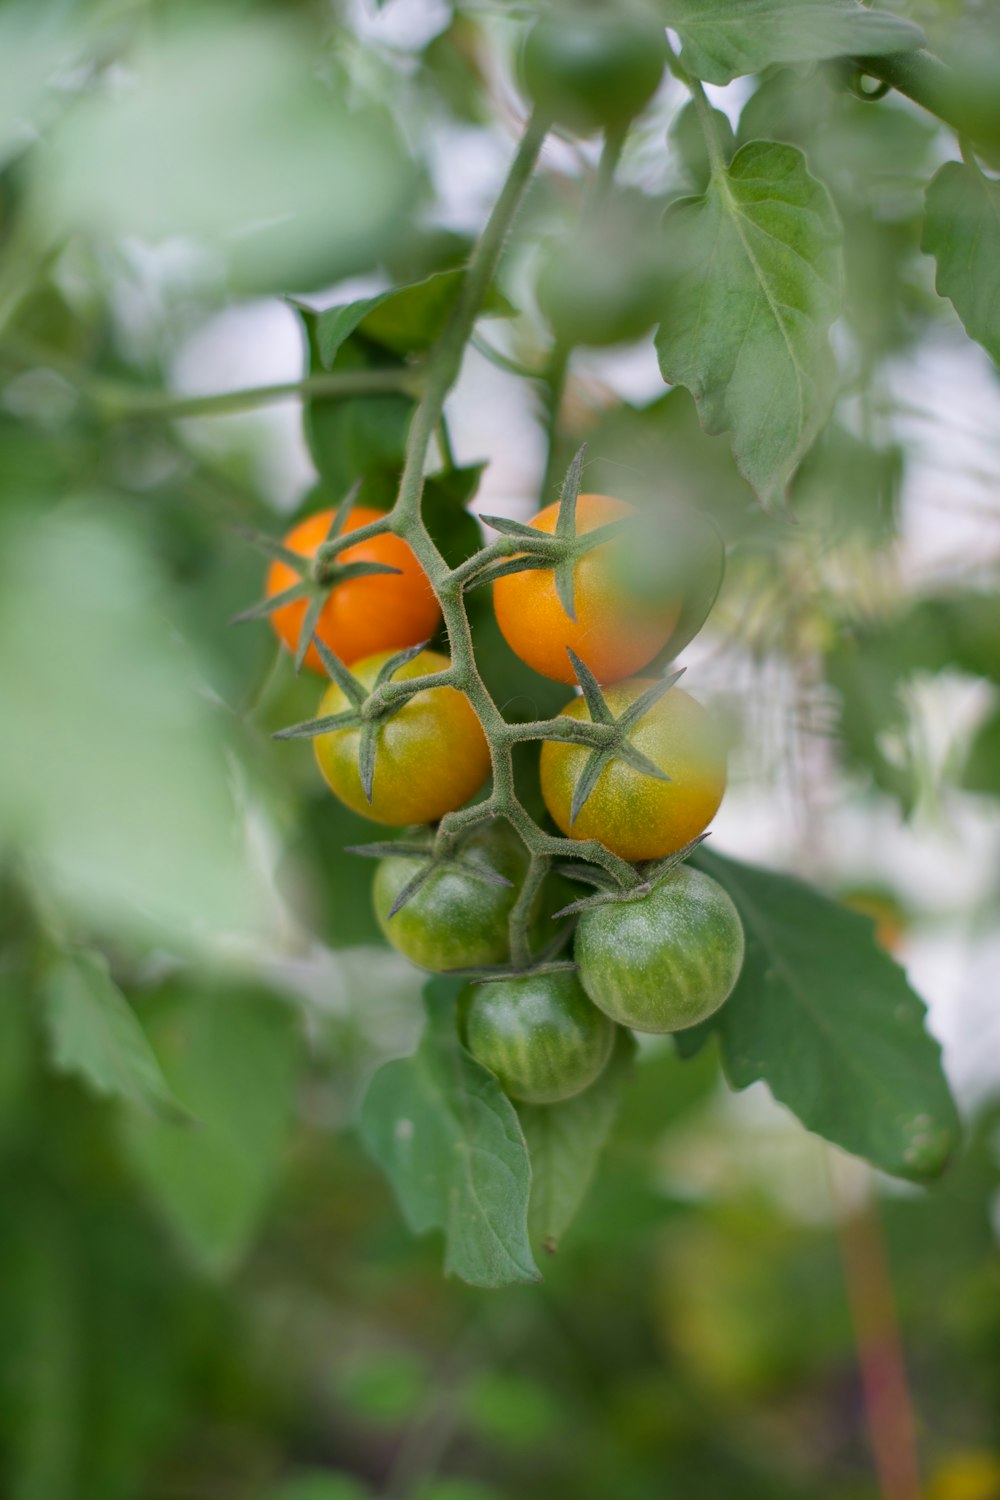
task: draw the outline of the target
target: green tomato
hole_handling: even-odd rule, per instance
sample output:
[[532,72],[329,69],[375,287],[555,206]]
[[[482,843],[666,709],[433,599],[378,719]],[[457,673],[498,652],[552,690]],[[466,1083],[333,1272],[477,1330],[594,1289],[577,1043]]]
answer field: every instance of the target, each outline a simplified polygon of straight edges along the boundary
[[503,963],[509,956],[509,917],[527,868],[527,853],[523,844],[506,822],[496,821],[472,832],[461,844],[456,858],[463,863],[499,875],[512,883],[508,886],[495,885],[452,863],[438,867],[396,914],[390,917],[389,912],[404,887],[420,869],[419,861],[392,855],[378,862],[373,885],[373,899],[377,919],[387,941],[415,964],[433,972]]
[[666,62],[666,44],[664,28],[632,16],[576,13],[547,17],[536,22],[526,38],[520,60],[519,74],[522,89],[535,105],[550,116],[554,122],[580,134],[622,130],[646,106],[658,88]]
[[582,985],[593,1002],[616,1022],[641,1032],[667,1033],[693,1026],[715,1012],[730,995],[742,970],[745,942],[738,910],[725,890],[713,878],[684,864],[673,870],[644,897],[612,901],[587,909],[581,914],[575,937],[575,953]]
[[609,1060],[616,1028],[588,999],[574,971],[568,970],[531,974],[469,987],[460,1006],[468,1048],[476,1059],[495,1074],[506,1093],[514,1099],[533,1104],[552,1104],[574,1096],[594,1082]]
[[576,229],[548,245],[539,276],[536,293],[539,307],[557,339],[565,344],[599,347],[637,340],[662,317],[665,279],[660,232],[661,205],[634,192],[618,192],[602,201],[600,215],[586,217]]

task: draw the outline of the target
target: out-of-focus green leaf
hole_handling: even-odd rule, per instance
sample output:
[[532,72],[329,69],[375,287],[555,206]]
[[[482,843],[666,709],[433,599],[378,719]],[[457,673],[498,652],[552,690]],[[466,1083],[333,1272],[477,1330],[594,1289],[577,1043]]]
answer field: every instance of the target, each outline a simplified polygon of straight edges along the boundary
[[[841,629],[825,660],[826,677],[841,699],[839,726],[842,744],[850,760],[868,769],[878,787],[896,797],[905,811],[911,811],[916,793],[913,769],[906,757],[906,713],[902,690],[915,674],[956,670],[1000,685],[1000,597],[983,592],[925,598],[875,624]],[[890,755],[890,742],[895,742],[896,755]]]
[[482,537],[478,524],[466,508],[477,492],[485,464],[479,464],[427,476],[421,510],[429,532],[450,566],[457,566],[482,547]]
[[777,63],[801,62],[854,54],[871,56],[920,47],[926,39],[919,27],[895,15],[869,9],[853,0],[663,0],[661,11],[667,24],[678,32],[682,41],[681,61],[694,75],[712,84],[725,84],[740,75],[759,72]]
[[365,1421],[391,1427],[414,1418],[424,1403],[429,1375],[426,1362],[406,1349],[362,1351],[350,1359],[337,1382],[338,1397],[352,1413]]
[[860,439],[834,421],[830,423],[807,455],[793,481],[791,500],[796,516],[822,528],[822,535],[831,542],[850,536],[865,537],[876,543],[885,541],[895,530],[903,471],[903,451],[897,446],[877,447]]
[[386,1064],[375,1074],[363,1104],[360,1125],[365,1145],[389,1176],[410,1227],[417,1234],[436,1228],[445,1231],[445,1269],[475,1285],[494,1286],[539,1279],[526,1232],[531,1169],[517,1114],[492,1075],[471,1057],[458,1039],[455,1011],[459,983],[433,980],[424,988],[428,1024],[416,1054]]
[[[373,296],[315,313],[317,347],[322,366],[329,371],[341,346],[356,331],[360,331],[366,338],[400,356],[413,354],[432,345],[443,331],[464,280],[464,271],[457,269],[438,272],[415,284],[392,288]],[[502,295],[494,289],[489,295],[483,309],[485,315],[512,315],[513,309]]]
[[142,42],[120,61],[129,75],[129,87],[94,87],[73,106],[36,162],[36,210],[56,235],[77,228],[103,237],[137,235],[156,240],[188,234],[223,255],[237,284],[254,290],[323,285],[367,265],[402,230],[419,175],[407,161],[386,113],[348,107],[346,81],[337,74],[326,87],[318,81],[308,35],[297,23],[213,6],[190,11],[153,31],[136,28]]
[[1000,796],[1000,710],[995,710],[979,727],[971,744],[963,771],[961,784],[965,790],[976,793]]
[[261,1496],[259,1500],[366,1500],[372,1493],[369,1487],[353,1475],[317,1471],[296,1475],[269,1489]]
[[86,919],[126,935],[156,936],[187,947],[219,931],[260,931],[267,926],[261,893],[255,887],[238,823],[226,754],[229,727],[220,711],[209,702],[191,660],[169,629],[170,593],[129,517],[119,511],[74,505],[38,519],[25,517],[5,528],[0,559],[0,676],[4,684],[4,724],[0,742],[0,844],[31,850],[43,871],[57,882],[60,898]]
[[547,1252],[554,1253],[583,1201],[611,1129],[632,1064],[635,1046],[630,1034],[620,1030],[612,1059],[597,1081],[580,1094],[561,1103],[547,1106],[521,1105],[518,1110],[531,1161],[532,1172],[529,1225],[533,1237]]
[[[692,189],[699,194],[707,189],[711,173],[711,163],[703,127],[697,106],[691,99],[672,120],[669,131],[669,144],[677,154],[683,173]],[[729,118],[720,110],[712,109],[714,131],[725,161],[730,161],[737,146]]]
[[934,256],[937,263],[937,291],[951,300],[969,336],[982,345],[994,360],[1000,365],[1000,183],[987,177],[973,165],[949,161],[939,170],[927,190],[927,212],[922,248]]
[[291,1127],[295,1083],[302,1050],[297,1015],[271,994],[249,987],[211,989],[193,979],[175,981],[167,993],[159,998],[148,1027],[164,1073],[192,1120],[178,1124],[134,1118],[124,1123],[124,1141],[136,1172],[186,1247],[207,1270],[218,1274],[230,1270],[246,1251],[262,1217]]
[[896,1176],[918,1180],[934,1177],[943,1169],[959,1141],[959,1119],[942,1069],[939,1044],[924,1029],[925,1006],[908,983],[903,969],[875,944],[873,923],[795,879],[698,850],[692,861],[720,882],[738,906],[747,939],[745,966],[733,994],[713,1019],[675,1038],[682,1054],[696,1049],[712,1031],[718,1033],[726,1076],[738,1090],[760,1079],[808,1128]]
[[466,1419],[478,1435],[494,1446],[515,1450],[537,1448],[551,1437],[559,1421],[560,1414],[553,1393],[537,1378],[527,1373],[498,1371],[482,1371],[465,1388],[462,1399]]
[[656,341],[662,374],[669,383],[687,386],[697,400],[702,424],[711,433],[729,431],[736,462],[766,506],[781,500],[788,481],[829,411],[835,377],[827,330],[840,308],[842,269],[840,227],[828,191],[808,173],[803,155],[792,147],[757,141],[740,148],[727,170],[715,173],[704,197],[680,200],[669,207],[665,218],[664,253],[669,285]]
[[116,1097],[155,1113],[175,1116],[180,1113],[178,1102],[165,1079],[146,1036],[131,1006],[111,978],[105,957],[95,952],[62,955],[47,971],[42,988],[54,1065],[62,1071],[77,1075],[96,1093]]

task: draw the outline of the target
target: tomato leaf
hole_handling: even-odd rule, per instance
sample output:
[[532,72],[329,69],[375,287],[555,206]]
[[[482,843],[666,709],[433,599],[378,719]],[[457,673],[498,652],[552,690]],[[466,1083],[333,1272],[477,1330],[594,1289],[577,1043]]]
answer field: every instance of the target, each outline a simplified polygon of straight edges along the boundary
[[976,167],[949,161],[937,173],[927,189],[925,229],[921,247],[937,261],[936,291],[951,300],[969,336],[982,345],[996,363],[1000,364],[1000,183],[986,178]]
[[528,1241],[527,1220],[531,1170],[517,1114],[494,1078],[460,1045],[454,1009],[460,984],[436,979],[424,987],[427,1027],[415,1055],[385,1064],[374,1076],[362,1107],[360,1130],[368,1150],[389,1176],[408,1224],[418,1234],[439,1227],[445,1234],[445,1268],[473,1285],[492,1286],[540,1280]]
[[531,1234],[548,1252],[553,1254],[582,1204],[616,1116],[625,1082],[630,1074],[636,1047],[630,1033],[619,1029],[612,1058],[599,1078],[587,1089],[569,1100],[549,1106],[519,1105],[518,1112],[531,1159],[532,1179],[529,1218]]
[[834,392],[834,368],[827,332],[840,307],[842,279],[841,230],[828,190],[809,175],[803,154],[791,146],[756,141],[741,148],[728,168],[716,171],[705,196],[676,201],[666,213],[664,254],[668,278],[665,312],[656,340],[662,374],[669,383],[688,387],[699,404],[700,421],[708,433],[729,431],[735,460],[766,506],[778,500],[829,411]]
[[904,970],[875,944],[873,923],[794,878],[730,860],[701,849],[691,862],[720,881],[738,907],[748,943],[743,971],[731,998],[707,1023],[675,1037],[682,1055],[691,1055],[711,1032],[718,1034],[725,1073],[735,1089],[762,1079],[807,1128],[896,1176],[922,1181],[941,1172],[959,1141],[959,1119],[942,1067],[939,1044],[924,1028],[925,1006],[908,983]]
[[183,1112],[161,1069],[138,1018],[110,976],[106,959],[95,951],[63,955],[47,973],[42,989],[54,1065],[61,1071],[77,1075],[96,1093],[113,1096],[151,1112],[178,1116]]
[[[458,269],[438,272],[417,283],[389,289],[379,294],[314,313],[318,353],[323,367],[329,370],[340,348],[353,333],[360,331],[365,337],[398,355],[408,355],[429,347],[442,333],[464,280],[464,270]],[[510,316],[514,310],[500,293],[493,289],[484,308],[485,315]]]
[[261,1219],[289,1133],[301,1045],[298,1022],[293,1010],[268,992],[255,989],[208,990],[180,980],[157,998],[149,1029],[164,1073],[193,1120],[179,1124],[133,1117],[124,1124],[124,1142],[133,1167],[180,1240],[206,1269],[217,1274],[230,1270],[245,1253]]
[[661,11],[667,25],[678,31],[682,41],[681,62],[698,77],[712,84],[724,84],[741,75],[758,72],[775,64],[802,62],[855,54],[872,56],[921,47],[926,39],[917,25],[896,16],[864,7],[855,0],[665,0]]

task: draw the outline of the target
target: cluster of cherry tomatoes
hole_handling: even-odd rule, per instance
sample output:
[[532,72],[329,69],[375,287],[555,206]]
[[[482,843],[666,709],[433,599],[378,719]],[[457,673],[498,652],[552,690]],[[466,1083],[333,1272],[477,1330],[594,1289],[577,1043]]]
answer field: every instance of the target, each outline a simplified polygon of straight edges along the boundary
[[[327,590],[304,663],[323,671],[318,642],[349,668],[354,682],[330,681],[317,715],[346,721],[313,737],[317,763],[329,787],[348,807],[381,824],[424,830],[381,858],[374,879],[375,910],[387,940],[415,963],[433,972],[501,969],[467,988],[459,1008],[464,1041],[515,1100],[545,1104],[569,1098],[595,1081],[610,1057],[618,1024],[642,1032],[667,1033],[699,1022],[725,1001],[740,975],[744,942],[741,921],[727,893],[707,874],[669,859],[698,838],[720,805],[726,778],[725,754],[714,721],[691,695],[638,674],[667,646],[678,620],[678,602],[629,593],[615,564],[620,549],[613,536],[574,557],[572,616],[563,605],[552,567],[511,572],[493,582],[494,612],[507,643],[528,666],[552,679],[573,683],[581,668],[599,684],[608,723],[623,723],[621,751],[608,756],[581,807],[573,802],[594,747],[567,739],[542,742],[540,766],[543,799],[556,826],[571,839],[596,840],[643,875],[632,892],[601,892],[580,911],[573,936],[573,960],[515,969],[510,963],[510,919],[529,866],[527,847],[502,818],[473,826],[447,858],[435,860],[430,826],[476,797],[491,774],[490,746],[471,701],[454,685],[431,685],[415,691],[378,724],[366,783],[360,766],[365,723],[357,702],[385,682],[403,683],[448,669],[448,657],[424,648],[393,664],[395,654],[422,645],[440,625],[439,602],[407,542],[386,532],[340,552],[342,579]],[[575,504],[576,536],[634,518],[633,507],[609,496],[582,494]],[[285,538],[287,551],[312,559],[330,531],[333,512],[319,512]],[[271,611],[272,624],[290,650],[298,650],[309,601],[299,596]],[[528,915],[536,951],[543,949],[552,923],[542,888]],[[272,602],[297,584],[295,569],[279,559],[271,567],[267,589]],[[590,698],[575,693],[561,711],[569,719],[591,720]],[[378,513],[357,505],[340,524],[347,532],[378,519]],[[559,507],[552,504],[529,523],[541,533],[555,532]],[[386,571],[356,570],[358,562]]]

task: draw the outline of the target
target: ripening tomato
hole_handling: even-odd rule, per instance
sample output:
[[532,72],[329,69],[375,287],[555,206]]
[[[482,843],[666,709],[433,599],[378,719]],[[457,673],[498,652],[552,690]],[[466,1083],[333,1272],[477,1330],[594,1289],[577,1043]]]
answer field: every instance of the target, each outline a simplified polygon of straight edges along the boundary
[[[336,655],[348,665],[378,651],[398,651],[429,639],[437,628],[441,611],[428,579],[408,544],[402,538],[386,533],[347,549],[336,557],[337,563],[377,562],[400,570],[396,574],[375,574],[348,579],[331,587],[315,631]],[[294,552],[311,558],[327,538],[334,512],[329,509],[315,513],[290,530],[283,543]],[[308,601],[300,599],[277,610],[270,617],[276,633],[291,651],[296,649]],[[291,566],[275,560],[268,571],[266,590],[269,599],[300,581]],[[345,531],[351,531],[377,520],[384,513],[366,506],[354,506],[347,517]],[[310,644],[304,663],[319,674],[325,672],[315,646]]]
[[708,874],[680,864],[643,896],[607,902],[581,912],[574,939],[574,956],[578,964],[580,980],[591,1001],[616,1022],[641,1032],[668,1033],[694,1025],[712,1015],[732,993],[743,965],[745,939],[738,911],[726,890]]
[[[624,586],[621,568],[614,567],[615,538],[583,554],[574,566],[574,620],[568,615],[559,598],[551,569],[527,570],[502,577],[493,584],[494,609],[502,633],[516,655],[544,676],[567,683],[576,682],[567,648],[572,648],[601,683],[612,683],[642,669],[668,642],[680,615],[680,602],[673,598],[652,600]],[[581,535],[638,512],[628,503],[606,495],[579,494],[576,507],[577,533]],[[554,503],[537,514],[530,524],[539,531],[554,534],[560,506]]]
[[[503,963],[509,956],[509,919],[529,863],[525,846],[506,822],[495,820],[470,833],[456,850],[455,862],[440,865],[394,915],[389,914],[399,894],[421,868],[419,860],[391,855],[378,862],[373,885],[373,898],[377,919],[387,941],[414,963],[435,973]],[[474,867],[504,878],[510,884],[499,885],[475,876]]]
[[573,1096],[593,1083],[609,1061],[616,1029],[607,1016],[589,1001],[575,973],[569,969],[545,973],[527,974],[474,986],[460,996],[467,1046],[476,1059],[495,1074],[505,1092],[514,1099],[533,1104],[552,1104]]
[[[576,839],[595,839],[625,860],[637,862],[661,858],[678,851],[706,828],[719,807],[726,785],[726,755],[719,728],[697,701],[680,688],[671,688],[634,726],[630,736],[637,748],[672,779],[664,781],[640,772],[619,758],[606,766],[573,824],[569,820],[575,786],[591,753],[589,747],[569,742],[544,741],[540,759],[542,793],[550,814],[563,832]],[[604,695],[616,718],[653,684],[650,679],[634,679],[611,686]],[[584,699],[578,696],[561,713],[584,721],[591,717]]]
[[[318,765],[331,790],[350,808],[374,821],[394,826],[430,823],[464,804],[479,790],[491,770],[489,746],[477,716],[465,695],[450,686],[420,690],[379,726],[371,804],[365,796],[357,764],[361,729],[349,727],[318,736],[313,740]],[[449,659],[434,651],[423,651],[395,671],[393,682],[446,670]],[[383,651],[354,665],[353,674],[370,692],[380,669],[393,653]],[[339,684],[331,683],[319,704],[318,717],[348,711],[352,706]]]

